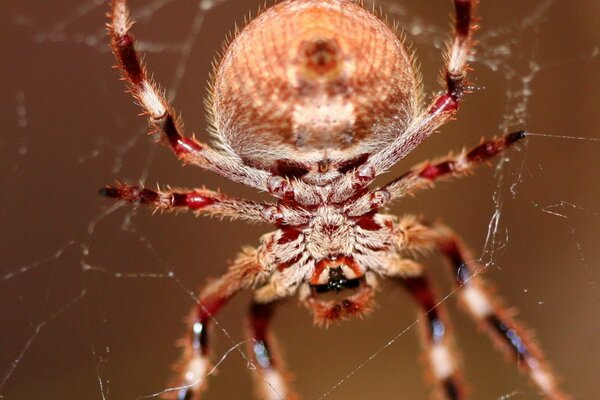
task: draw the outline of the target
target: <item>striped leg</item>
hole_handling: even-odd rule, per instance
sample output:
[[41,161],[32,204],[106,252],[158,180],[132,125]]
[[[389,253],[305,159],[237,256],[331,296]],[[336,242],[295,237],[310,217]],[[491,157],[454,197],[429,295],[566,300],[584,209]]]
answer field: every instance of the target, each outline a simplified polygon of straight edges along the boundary
[[206,378],[211,366],[210,355],[209,326],[214,317],[231,298],[239,291],[250,286],[260,269],[259,265],[256,260],[256,250],[245,250],[230,267],[227,273],[207,286],[202,292],[199,301],[192,314],[189,325],[188,333],[183,339],[183,354],[177,365],[178,375],[176,379],[172,393],[171,399],[182,400],[199,400],[201,392],[206,388]]
[[502,153],[527,136],[526,132],[518,131],[483,141],[468,151],[464,149],[457,154],[451,153],[447,156],[433,161],[426,161],[415,166],[398,178],[383,186],[373,191],[369,191],[358,197],[347,206],[348,213],[353,216],[360,216],[376,208],[381,208],[393,201],[403,198],[409,195],[414,195],[417,191],[433,187],[436,182],[467,176],[473,172],[474,168],[489,161],[494,157]]
[[370,156],[368,160],[357,171],[356,180],[366,186],[378,175],[386,171],[403,158],[425,139],[431,135],[435,130],[450,119],[457,111],[465,91],[465,83],[468,67],[468,58],[473,45],[473,34],[476,29],[475,18],[475,10],[478,0],[454,0],[455,11],[454,32],[454,38],[448,49],[443,77],[445,83],[443,93],[435,97],[418,126],[408,130],[396,138],[392,143]]
[[135,42],[130,32],[133,22],[129,16],[129,11],[126,0],[112,0],[110,6],[108,30],[110,35],[112,50],[117,62],[117,67],[121,70],[123,78],[128,84],[132,94],[142,108],[152,128],[157,131],[162,133],[161,138],[182,161],[210,170],[237,182],[263,190],[269,190],[267,183],[271,174],[265,171],[250,167],[244,164],[241,159],[226,155],[204,143],[198,142],[194,137],[186,137],[183,133],[182,125],[178,120],[175,112],[156,83],[151,78],[140,56],[135,48]]
[[251,339],[249,342],[249,351],[251,359],[257,369],[255,376],[258,398],[262,400],[279,400],[284,399],[288,400],[297,399],[297,396],[291,391],[288,378],[289,374],[286,370],[273,337],[269,332],[269,327],[276,303],[263,303],[253,302],[250,307],[249,328],[248,335]]
[[490,161],[494,157],[504,152],[510,147],[527,136],[526,132],[522,131],[518,131],[483,141],[478,145],[467,151],[464,149],[457,154],[452,153],[446,157],[435,160],[431,162],[427,161],[414,167],[397,179],[381,188],[389,193],[389,201],[412,195],[418,190],[433,187],[434,182],[470,175],[477,166]]
[[454,340],[442,305],[438,300],[427,276],[422,276],[406,278],[401,281],[405,288],[416,301],[420,307],[421,321],[422,326],[421,335],[427,358],[437,389],[437,397],[449,400],[460,400],[466,398],[465,390],[462,383],[461,375],[457,367],[457,356],[453,345]]
[[517,362],[521,370],[529,376],[532,382],[546,399],[557,400],[563,400],[571,398],[563,392],[558,385],[557,378],[531,334],[525,326],[514,318],[512,313],[488,289],[479,274],[482,269],[474,260],[457,235],[447,227],[440,225],[428,226],[421,224],[413,218],[407,218],[399,224],[401,239],[405,246],[424,249],[434,247],[447,257],[451,264],[458,296],[468,312],[484,329],[494,344],[506,355]]
[[273,206],[230,197],[220,192],[204,189],[184,190],[180,189],[154,190],[133,185],[117,183],[114,187],[108,186],[99,191],[102,195],[120,200],[124,200],[134,204],[148,205],[156,211],[173,211],[190,210],[198,214],[236,219],[242,219],[254,222],[271,222],[267,216],[269,211]]

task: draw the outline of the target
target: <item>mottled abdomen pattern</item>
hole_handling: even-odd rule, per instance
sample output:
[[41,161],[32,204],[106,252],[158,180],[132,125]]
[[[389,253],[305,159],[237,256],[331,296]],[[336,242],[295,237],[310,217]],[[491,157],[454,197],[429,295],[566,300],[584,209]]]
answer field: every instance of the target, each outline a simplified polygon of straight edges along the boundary
[[216,71],[212,97],[213,121],[219,135],[247,164],[263,168],[271,168],[277,160],[290,160],[313,166],[318,160],[343,161],[380,148],[400,132],[417,112],[419,87],[410,56],[395,32],[379,19],[351,0],[317,0],[300,2],[289,0],[271,7],[256,18],[232,41]]

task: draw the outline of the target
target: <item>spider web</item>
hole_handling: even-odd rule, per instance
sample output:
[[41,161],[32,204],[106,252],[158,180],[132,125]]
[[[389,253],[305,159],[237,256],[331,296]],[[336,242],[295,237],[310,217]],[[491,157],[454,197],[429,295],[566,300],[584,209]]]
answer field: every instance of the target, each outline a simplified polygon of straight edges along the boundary
[[[118,399],[157,398],[167,387],[171,364],[180,355],[173,342],[184,333],[183,317],[195,303],[197,286],[211,276],[218,276],[242,245],[257,243],[257,238],[270,228],[180,215],[151,216],[147,210],[118,205],[97,197],[97,189],[116,180],[189,187],[204,185],[247,198],[262,199],[260,194],[194,168],[181,168],[175,157],[145,136],[146,126],[113,69],[104,28],[106,5],[103,0],[63,0],[44,3],[10,0],[3,2],[2,69],[4,135],[0,141],[2,156],[1,262],[0,395],[1,399],[40,398]],[[504,2],[483,2],[479,12],[483,19],[470,75],[474,91],[466,100],[456,120],[442,128],[383,179],[397,176],[414,163],[478,143],[480,137],[523,128],[532,132],[526,144],[468,178],[442,185],[392,206],[393,214],[421,214],[442,219],[466,239],[504,300],[520,309],[520,319],[535,329],[548,357],[576,399],[600,398],[600,299],[599,230],[600,126],[595,108],[599,101],[599,6],[591,1],[534,0]],[[422,377],[414,306],[394,285],[383,285],[377,310],[363,322],[354,321],[323,330],[312,327],[309,315],[292,300],[280,308],[273,326],[292,370],[296,373],[295,387],[304,399],[389,398],[424,399],[430,392]],[[185,118],[188,129],[203,137],[205,84],[222,39],[258,3],[250,1],[147,0],[131,2],[139,48],[145,52],[151,70]],[[539,399],[513,365],[507,364],[462,312],[456,311],[454,294],[442,261],[433,256],[425,260],[440,287],[441,306],[448,306],[474,399]],[[248,295],[237,296],[216,319],[214,360],[218,368],[209,381],[208,399],[249,398],[252,391],[243,325]],[[378,5],[400,24],[418,54],[427,94],[435,92],[448,30],[450,2],[386,1]]]

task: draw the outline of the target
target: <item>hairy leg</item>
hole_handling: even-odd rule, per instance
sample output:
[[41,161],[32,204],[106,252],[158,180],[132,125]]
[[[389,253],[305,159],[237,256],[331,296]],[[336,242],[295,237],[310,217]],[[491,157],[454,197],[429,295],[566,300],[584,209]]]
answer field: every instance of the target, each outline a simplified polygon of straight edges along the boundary
[[249,351],[252,362],[256,366],[255,379],[257,388],[258,398],[262,400],[279,400],[283,399],[290,400],[297,399],[297,396],[290,390],[289,376],[278,350],[276,342],[269,330],[270,325],[277,302],[265,303],[260,303],[253,301],[250,307],[249,314],[249,323],[248,336],[250,337],[249,346]]
[[475,167],[490,160],[527,136],[526,132],[518,131],[483,141],[478,145],[468,151],[464,149],[457,154],[450,154],[446,157],[431,161],[427,161],[414,167],[397,179],[380,188],[366,193],[352,201],[346,208],[348,215],[358,216],[386,205],[391,201],[402,198],[408,195],[412,195],[419,190],[433,187],[435,182],[469,175]]
[[571,398],[559,388],[557,378],[529,330],[520,322],[515,319],[512,309],[507,308],[487,286],[479,274],[484,269],[473,258],[457,235],[451,229],[439,224],[429,226],[411,217],[406,217],[398,225],[398,245],[408,249],[418,250],[435,249],[445,255],[450,262],[458,295],[469,314],[486,332],[494,344],[499,349],[509,358],[516,361],[520,369],[529,376],[530,380],[547,399],[562,400]]
[[443,75],[445,83],[444,93],[437,96],[419,122],[410,127],[392,143],[379,152],[372,155],[367,162],[357,170],[357,180],[369,183],[378,175],[386,171],[411,151],[437,128],[450,119],[456,112],[465,91],[464,86],[467,69],[467,59],[473,44],[472,34],[476,28],[474,21],[474,9],[478,0],[454,0],[455,11],[454,34],[454,39],[449,47],[446,66]]
[[149,77],[146,68],[135,49],[135,42],[129,31],[132,25],[126,0],[113,0],[111,4],[110,21],[108,27],[111,38],[113,52],[117,61],[117,66],[122,72],[124,79],[128,82],[131,92],[148,117],[150,125],[157,131],[162,132],[162,138],[179,158],[186,163],[197,165],[222,175],[234,181],[263,190],[269,190],[268,180],[272,176],[268,172],[250,167],[244,164],[241,159],[232,154],[225,155],[205,144],[183,135],[181,125],[177,119],[175,113],[159,88]]
[[493,157],[503,152],[512,145],[525,137],[527,133],[520,131],[483,141],[477,146],[468,151],[464,149],[456,155],[452,154],[444,158],[439,159],[432,162],[427,161],[412,168],[400,178],[384,186],[382,189],[387,191],[390,195],[390,200],[401,198],[422,188],[432,187],[435,181],[446,179],[453,177],[461,177],[469,174],[477,166],[489,160]]
[[188,332],[182,341],[183,353],[181,358],[176,367],[178,374],[173,385],[175,389],[170,394],[172,399],[183,400],[200,400],[200,394],[206,386],[206,378],[211,366],[210,359],[210,337],[209,326],[214,317],[229,300],[238,292],[252,285],[261,268],[257,261],[257,253],[255,249],[246,249],[234,262],[229,268],[227,273],[204,288],[201,292],[198,302],[193,311],[189,321]]
[[457,400],[466,399],[466,395],[462,380],[462,377],[457,365],[458,361],[457,353],[454,347],[454,341],[443,305],[437,298],[429,279],[426,275],[407,277],[400,281],[408,292],[414,299],[420,307],[421,337],[426,356],[426,359],[436,386],[436,397],[448,400]]
[[191,210],[199,214],[236,219],[241,219],[256,222],[274,222],[269,217],[269,210],[276,206],[269,204],[261,204],[241,199],[233,198],[218,192],[205,189],[184,190],[180,189],[160,190],[153,190],[132,185],[118,184],[114,187],[108,187],[101,189],[101,194],[109,197],[127,201],[136,204],[148,205],[158,211],[168,211]]

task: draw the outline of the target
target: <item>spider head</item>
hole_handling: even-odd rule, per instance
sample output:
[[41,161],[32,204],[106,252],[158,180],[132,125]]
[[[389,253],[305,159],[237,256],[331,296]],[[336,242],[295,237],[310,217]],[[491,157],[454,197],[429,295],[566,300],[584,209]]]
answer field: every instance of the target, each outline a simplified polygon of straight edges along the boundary
[[304,303],[312,310],[315,323],[327,326],[337,320],[345,320],[355,316],[361,317],[372,308],[373,288],[369,285],[365,276],[351,257],[342,256],[323,260],[317,264],[309,285],[310,293]]

